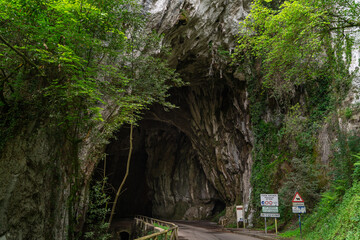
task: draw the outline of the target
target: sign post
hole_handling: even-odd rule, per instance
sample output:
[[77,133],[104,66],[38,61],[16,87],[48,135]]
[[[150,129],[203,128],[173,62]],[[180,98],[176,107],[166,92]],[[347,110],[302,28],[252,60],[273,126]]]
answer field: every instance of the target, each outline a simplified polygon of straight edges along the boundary
[[300,213],[298,214],[299,218],[299,222],[300,234],[302,240],[302,236],[301,223],[301,214]]
[[267,234],[267,224],[266,217],[264,218],[265,220],[265,234]]
[[300,235],[302,239],[301,219],[301,213],[306,213],[306,208],[304,202],[304,201],[301,197],[297,191],[292,201],[293,206],[292,209],[293,213],[297,213],[299,217],[299,221]]
[[265,232],[267,235],[267,223],[266,218],[268,217],[275,218],[275,223],[276,233],[277,235],[277,218],[281,217],[280,216],[278,207],[279,206],[278,199],[278,194],[260,194],[262,210],[261,217],[264,217],[265,223]]

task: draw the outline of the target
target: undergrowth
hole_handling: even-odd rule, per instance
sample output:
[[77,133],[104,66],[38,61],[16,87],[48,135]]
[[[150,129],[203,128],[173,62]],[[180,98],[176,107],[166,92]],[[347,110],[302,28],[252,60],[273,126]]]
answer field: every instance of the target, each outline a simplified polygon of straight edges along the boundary
[[[332,190],[324,194],[316,210],[310,215],[306,219],[303,224],[303,239],[320,240],[353,240],[360,239],[360,182],[356,182],[345,194],[343,197],[334,198],[330,198],[327,196],[334,194]],[[279,235],[283,237],[295,237],[296,239],[300,239],[300,233],[299,229],[291,230]]]

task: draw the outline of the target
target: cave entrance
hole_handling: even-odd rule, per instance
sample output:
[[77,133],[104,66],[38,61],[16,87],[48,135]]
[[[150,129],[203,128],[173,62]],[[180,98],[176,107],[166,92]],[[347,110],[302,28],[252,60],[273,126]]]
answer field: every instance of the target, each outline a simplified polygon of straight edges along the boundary
[[[199,161],[197,153],[193,148],[190,139],[182,132],[173,126],[156,121],[144,120],[133,131],[133,150],[131,159],[129,175],[117,204],[115,219],[120,218],[132,217],[136,215],[144,215],[166,219],[186,219],[191,220],[208,218],[225,208],[225,204],[220,200],[219,195],[213,186],[207,179]],[[116,136],[106,148],[106,162],[101,162],[98,169],[103,175],[104,167],[108,182],[112,200],[125,174],[126,165],[129,149],[129,126],[120,129]]]
[[[143,215],[152,216],[152,202],[150,197],[149,199],[149,190],[146,179],[146,172],[147,158],[148,158],[145,147],[144,136],[145,132],[140,128],[134,128],[133,133],[133,148],[131,156],[129,174],[118,199],[115,218],[131,218],[136,215]],[[115,138],[112,139],[106,150],[106,160],[101,161],[98,169],[103,175],[105,170],[105,174],[107,177],[107,192],[113,200],[114,199],[117,191],[125,175],[127,160],[129,152],[130,140],[129,136],[130,126],[124,126],[115,134]]]
[[220,214],[225,210],[226,206],[226,205],[223,201],[219,200],[216,200],[215,203],[214,207],[212,211],[212,216],[215,216]]
[[124,231],[120,233],[120,240],[129,240],[130,238],[130,234],[127,232]]

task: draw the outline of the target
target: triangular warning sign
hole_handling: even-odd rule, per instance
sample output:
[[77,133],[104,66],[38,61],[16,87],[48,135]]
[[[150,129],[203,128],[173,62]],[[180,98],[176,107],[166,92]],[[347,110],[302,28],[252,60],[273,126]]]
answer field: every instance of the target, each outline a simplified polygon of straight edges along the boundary
[[304,201],[301,197],[297,191],[292,201],[293,202],[304,202]]

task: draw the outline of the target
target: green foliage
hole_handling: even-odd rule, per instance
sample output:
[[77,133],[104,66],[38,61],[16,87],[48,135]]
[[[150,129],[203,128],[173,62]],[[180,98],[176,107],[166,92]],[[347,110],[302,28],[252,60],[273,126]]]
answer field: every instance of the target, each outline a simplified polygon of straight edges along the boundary
[[223,210],[214,216],[211,220],[213,222],[217,222],[215,223],[219,222],[219,220],[223,215],[224,217],[226,213],[226,209],[223,209]]
[[352,109],[348,107],[345,109],[345,115],[346,119],[350,119],[353,114]]
[[230,223],[225,226],[227,228],[237,228],[237,224],[235,223]]
[[341,185],[347,189],[351,187],[353,182],[352,175],[354,168],[353,163],[354,165],[354,160],[352,156],[351,157],[352,153],[349,147],[349,141],[347,135],[339,130],[338,131],[338,138],[334,145],[335,150],[334,152],[334,156],[332,160],[331,165],[333,166],[333,170],[331,173],[331,175],[335,185]]
[[[136,122],[141,112],[153,103],[158,102],[166,107],[174,107],[166,101],[167,92],[170,87],[183,84],[173,69],[168,68],[164,57],[168,52],[161,44],[162,36],[155,33],[147,32],[145,27],[146,19],[142,10],[135,0],[0,0],[0,110],[2,118],[0,119],[1,135],[0,147],[4,146],[8,138],[14,136],[21,125],[25,126],[31,121],[37,121],[58,129],[59,141],[63,142],[64,148],[61,156],[70,187],[70,195],[68,199],[69,239],[76,238],[75,229],[78,219],[76,207],[81,194],[79,190],[82,176],[78,156],[80,143],[91,133],[96,135],[93,144],[97,147],[105,142],[122,123]],[[94,125],[104,121],[101,128],[95,128]],[[106,120],[102,115],[107,110]]]
[[299,229],[290,230],[283,233],[280,233],[279,236],[286,238],[292,238],[300,235],[300,229],[298,228]]
[[346,190],[342,181],[338,181],[333,184],[332,183],[331,189],[325,192],[321,195],[321,202],[318,207],[321,210],[326,212],[334,208],[341,200]]
[[[273,1],[255,0],[252,4],[250,13],[241,25],[238,42],[234,58],[241,62],[251,54],[262,61],[262,70],[264,74],[263,86],[271,91],[276,96],[282,98],[294,95],[296,87],[308,82],[313,81],[321,76],[329,76],[335,83],[337,90],[343,90],[348,84],[349,78],[346,72],[351,61],[351,50],[354,36],[343,31],[351,26],[359,26],[358,17],[354,21],[348,17],[349,12],[341,8],[333,9],[329,1],[290,0],[286,1]],[[333,1],[333,4],[340,2],[352,8],[353,12],[359,14],[358,4],[353,1],[340,1]],[[335,37],[332,33],[338,33]],[[345,61],[342,55],[346,55]]]
[[[303,226],[303,232],[305,236],[305,239],[358,239],[360,235],[360,217],[359,213],[360,207],[360,201],[359,192],[360,188],[358,175],[360,167],[360,161],[355,164],[355,169],[353,175],[353,185],[348,189],[346,180],[336,180],[332,182],[329,190],[321,194],[321,200],[311,215],[307,214]],[[288,231],[280,236],[295,236],[299,237],[300,235],[299,231]],[[360,160],[360,155],[357,154],[353,157]]]
[[168,230],[170,228],[167,226],[165,226],[155,223],[154,222],[154,226],[157,227],[161,228],[165,230]]
[[[139,7],[131,0],[116,1],[110,0],[97,1],[93,0],[56,0],[52,1],[38,0],[29,0],[25,1],[15,0],[8,1],[0,0],[1,24],[0,35],[4,40],[0,47],[3,57],[0,63],[0,67],[3,75],[1,81],[2,85],[1,98],[4,111],[21,103],[25,103],[36,112],[45,112],[55,119],[58,125],[88,124],[94,121],[104,121],[101,112],[107,103],[117,103],[121,109],[123,121],[129,121],[128,115],[138,113],[148,105],[156,101],[169,105],[165,100],[167,91],[173,83],[177,85],[181,84],[174,71],[168,68],[165,62],[154,55],[162,52],[159,35],[146,33],[143,29],[145,21]],[[17,66],[23,66],[15,72]]]
[[110,201],[110,197],[106,195],[103,190],[103,187],[106,181],[106,178],[102,181],[98,181],[95,183],[90,191],[88,209],[87,216],[86,220],[87,230],[84,235],[85,239],[91,239],[104,240],[111,239],[111,234],[107,233],[108,228],[109,224],[106,220],[107,215],[110,213],[110,209],[108,207],[108,202]]
[[224,46],[219,46],[217,50],[217,53],[221,56],[223,56],[223,58],[228,59],[230,56],[230,52],[223,47]]
[[360,153],[359,153],[355,155],[353,155],[353,156],[356,162],[354,164],[354,170],[352,176],[352,177],[355,182],[360,182]]
[[285,1],[280,7],[280,9],[273,9],[265,5],[263,0],[257,0],[253,2],[251,12],[243,24],[243,29],[252,33],[240,35],[238,42],[239,45],[237,49],[238,53],[245,51],[249,51],[256,56],[263,59],[263,67],[265,72],[264,85],[269,88],[274,89],[277,94],[281,94],[292,91],[294,84],[300,84],[306,82],[307,78],[311,77],[315,69],[314,63],[318,66],[313,57],[314,53],[320,53],[322,46],[319,40],[322,36],[315,29],[325,29],[329,23],[325,20],[321,20],[325,14],[312,6],[305,1]]
[[304,200],[306,198],[307,206],[308,210],[312,211],[311,210],[319,199],[319,191],[318,174],[319,174],[316,168],[309,168],[310,163],[308,159],[301,159],[293,158],[291,162],[291,166],[293,167],[292,171],[288,173],[285,177],[284,182],[279,190],[279,195],[283,205],[289,210],[291,206],[291,200],[295,193],[295,192],[299,192]]
[[[250,101],[250,112],[254,135],[252,178],[253,194],[253,205],[256,211],[260,209],[258,201],[260,193],[279,193],[283,200],[291,198],[295,190],[302,192],[302,196],[311,202],[310,210],[314,207],[329,177],[322,174],[315,163],[318,159],[317,140],[320,128],[329,116],[335,116],[340,102],[346,95],[354,75],[348,72],[354,40],[354,34],[359,28],[351,28],[360,26],[359,15],[359,4],[352,0],[348,1],[336,0],[327,1],[291,0],[282,1],[270,0],[254,0],[249,14],[241,26],[238,38],[238,45],[233,56],[233,63],[246,75]],[[323,198],[341,197],[351,185],[354,163],[350,148],[358,148],[358,142],[349,140],[339,129],[336,133],[338,137],[331,166],[334,170],[332,177],[337,190],[331,193],[325,194]],[[283,216],[292,217],[287,210],[281,209]],[[345,117],[351,117],[350,111],[345,111]],[[331,122],[333,128],[338,129],[338,125]]]
[[354,154],[360,152],[360,136],[356,135],[351,135],[353,136],[349,136],[347,142],[348,140],[348,143],[349,151]]
[[329,193],[324,194],[315,213],[306,219],[303,225],[303,230],[305,239],[321,239],[325,240],[327,239],[331,240],[340,239],[360,239],[360,198],[359,196],[360,186],[359,182],[353,185],[353,187],[346,191],[345,195],[341,198],[336,197],[336,189]]

